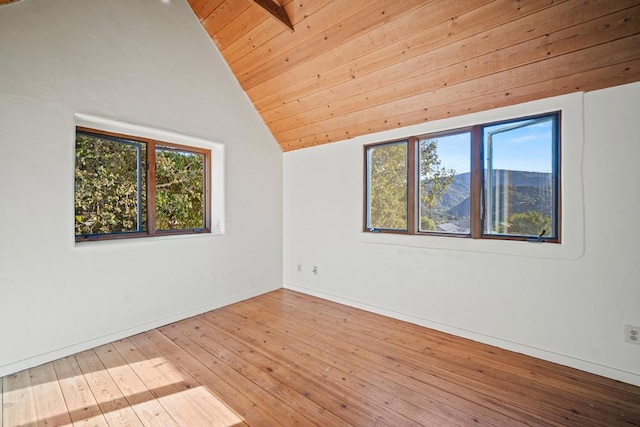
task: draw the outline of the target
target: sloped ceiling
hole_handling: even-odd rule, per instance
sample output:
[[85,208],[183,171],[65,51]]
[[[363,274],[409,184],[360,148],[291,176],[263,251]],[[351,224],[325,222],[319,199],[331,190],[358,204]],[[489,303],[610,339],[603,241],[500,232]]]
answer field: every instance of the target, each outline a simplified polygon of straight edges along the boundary
[[283,150],[287,151],[345,139],[374,132],[581,90],[588,91],[640,80],[640,0],[463,0],[285,0],[281,2],[294,28],[292,32],[252,0],[189,0],[190,5]]

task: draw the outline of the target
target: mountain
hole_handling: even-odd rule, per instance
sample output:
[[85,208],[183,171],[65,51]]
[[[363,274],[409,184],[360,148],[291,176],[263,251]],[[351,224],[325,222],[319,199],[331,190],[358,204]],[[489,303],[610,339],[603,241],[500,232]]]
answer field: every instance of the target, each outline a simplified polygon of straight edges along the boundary
[[[526,212],[531,210],[544,212],[550,209],[552,202],[551,198],[552,173],[506,170],[494,170],[493,183],[495,194],[504,197],[505,190],[510,214]],[[439,206],[431,213],[441,218],[440,221],[448,221],[468,217],[470,208],[470,172],[455,175],[451,184],[445,193]],[[485,170],[485,177],[488,181],[490,178]],[[501,206],[500,211],[505,207]]]
[[470,193],[470,173],[464,173],[462,174],[455,175],[453,181],[443,196],[440,206],[444,209],[453,208],[468,198]]

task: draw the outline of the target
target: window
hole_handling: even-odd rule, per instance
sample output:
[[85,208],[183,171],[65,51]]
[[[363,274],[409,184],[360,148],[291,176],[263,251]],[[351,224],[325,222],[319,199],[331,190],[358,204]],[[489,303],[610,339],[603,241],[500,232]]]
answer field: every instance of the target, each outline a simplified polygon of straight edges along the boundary
[[76,132],[75,185],[75,233],[77,241],[210,232],[210,150],[176,145],[149,139],[103,132],[79,127]]
[[365,146],[365,232],[395,233],[560,242],[559,219],[560,206],[559,183],[559,112],[544,115],[475,126],[467,128]]

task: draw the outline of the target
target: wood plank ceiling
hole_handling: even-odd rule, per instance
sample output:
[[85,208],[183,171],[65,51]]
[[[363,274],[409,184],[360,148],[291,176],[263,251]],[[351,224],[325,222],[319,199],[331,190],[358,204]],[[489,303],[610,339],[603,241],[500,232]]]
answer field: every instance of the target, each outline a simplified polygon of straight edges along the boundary
[[189,0],[193,10],[221,52],[234,74],[284,151],[313,146],[397,127],[479,111],[577,91],[590,91],[640,80],[640,0],[333,0],[283,0],[282,5],[295,29],[293,33],[252,0]]

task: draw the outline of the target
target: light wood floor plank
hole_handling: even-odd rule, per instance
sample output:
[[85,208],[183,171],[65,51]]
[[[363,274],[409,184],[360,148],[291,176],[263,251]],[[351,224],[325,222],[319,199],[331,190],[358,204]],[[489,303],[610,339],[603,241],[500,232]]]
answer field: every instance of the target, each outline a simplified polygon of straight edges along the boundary
[[74,426],[108,426],[107,422],[102,414],[98,405],[74,357],[70,356],[54,361],[53,364],[70,416]]
[[[333,330],[336,338],[353,337],[352,342],[360,342],[372,349],[384,349],[384,353],[391,353],[404,358],[408,364],[427,361],[426,368],[440,367],[453,373],[459,378],[447,377],[450,382],[475,380],[486,391],[484,384],[491,383],[495,393],[502,398],[508,397],[503,395],[504,390],[511,390],[510,394],[519,400],[519,404],[526,407],[534,399],[542,413],[551,415],[559,420],[573,420],[584,425],[606,425],[614,421],[610,413],[619,410],[615,408],[605,408],[605,415],[598,409],[607,405],[591,396],[586,398],[570,393],[565,387],[561,396],[557,396],[557,390],[545,384],[545,377],[533,382],[531,377],[524,380],[514,373],[514,368],[510,366],[499,368],[486,361],[470,357],[471,352],[454,350],[449,351],[442,355],[432,351],[417,351],[397,343],[397,337],[402,335],[399,331],[387,331],[386,339],[380,338],[372,340],[377,334],[368,322],[364,328],[351,320],[360,315],[368,317],[380,317],[367,312],[350,313],[349,322],[345,323],[343,318],[333,317],[324,310],[309,314],[307,306],[301,309],[279,305],[281,309],[288,310],[291,317],[305,317],[309,324],[318,324],[317,328],[327,334]],[[637,417],[631,411],[619,418],[635,422]],[[522,385],[523,387],[514,389],[513,385]],[[425,329],[421,328],[419,332],[423,334]],[[543,422],[551,422],[548,418]],[[363,335],[368,337],[360,340]],[[601,396],[605,400],[610,398]]]
[[534,425],[541,422],[525,413],[515,418],[510,418],[500,412],[505,404],[481,394],[470,396],[469,390],[463,387],[452,387],[452,383],[440,381],[438,377],[434,377],[428,382],[422,382],[410,376],[403,375],[389,367],[389,358],[355,345],[350,341],[337,339],[306,326],[307,322],[298,316],[296,322],[288,321],[281,323],[283,319],[277,314],[268,313],[263,309],[262,314],[272,327],[276,327],[288,335],[290,340],[303,341],[310,345],[320,344],[324,348],[331,349],[329,354],[338,359],[337,363],[345,360],[363,375],[369,375],[364,370],[372,371],[384,381],[390,381],[392,387],[397,389],[399,385],[406,388],[404,392],[408,400],[415,400],[425,407],[441,402],[444,406],[439,409],[446,412],[457,409],[468,410],[468,416],[464,418],[464,422],[475,422],[474,417],[469,414],[482,414],[482,419],[495,425]]
[[[346,344],[355,344],[361,346],[354,351],[365,355],[379,355],[386,360],[386,364],[393,370],[394,365],[401,367],[407,366],[408,370],[402,371],[403,377],[418,377],[427,384],[432,384],[435,379],[441,378],[445,379],[445,384],[456,384],[456,382],[466,382],[469,386],[468,375],[465,371],[466,367],[460,364],[454,365],[447,370],[434,368],[431,364],[442,365],[442,362],[437,360],[428,362],[424,361],[422,355],[406,351],[384,342],[373,342],[369,339],[362,339],[355,335],[331,332],[331,329],[324,325],[319,326],[315,317],[306,318],[299,313],[294,313],[289,318],[296,318],[298,323],[314,325],[318,330],[322,329],[322,334],[326,334],[334,339],[334,346],[340,347]],[[458,388],[457,394],[463,397],[470,393],[467,387]],[[545,425],[552,424],[548,419],[543,418],[537,421]],[[523,396],[524,403],[529,404],[530,400],[527,396]],[[397,363],[390,363],[389,355],[393,355],[391,360]],[[510,393],[504,393],[501,397],[508,397]],[[498,391],[504,387],[496,387]],[[549,409],[543,407],[540,409]]]
[[75,358],[91,390],[104,417],[109,425],[117,425],[137,427],[143,425],[115,383],[113,379],[93,350],[89,350],[75,355]]
[[[190,374],[214,394],[219,395],[222,400],[233,405],[233,409],[250,425],[274,425],[282,422],[282,416],[288,416],[292,408],[286,409],[284,413],[279,414],[273,409],[279,406],[271,394],[265,392],[256,384],[251,384],[242,378],[243,373],[235,373],[230,369],[220,369],[220,365],[223,361],[213,360],[212,355],[208,353],[206,349],[198,346],[177,334],[164,334],[159,332],[146,334],[146,338],[152,341],[162,350],[165,355],[181,366],[188,370]],[[272,415],[267,414],[262,408],[269,407]],[[244,395],[235,389],[232,385],[243,391]],[[173,346],[166,345],[168,340]],[[300,421],[295,419],[289,421]]]
[[3,405],[4,409],[3,416],[3,424],[7,426],[14,426],[37,427],[37,419],[30,377],[29,370],[25,370],[5,377],[3,383]]
[[[281,358],[273,359],[250,346],[246,345],[221,331],[216,331],[205,326],[203,321],[196,318],[160,329],[163,333],[180,344],[185,349],[190,344],[179,338],[173,328],[188,337],[212,355],[227,364],[236,371],[248,373],[252,378],[260,380],[261,372],[267,372],[270,376],[287,385],[306,398],[352,425],[373,425],[378,421],[357,408],[347,406],[345,396],[337,393],[325,391],[322,385],[315,383],[310,376],[302,370],[291,364],[285,364]],[[208,360],[208,365],[216,364],[215,360],[211,361],[211,357],[202,354],[202,361]],[[210,331],[209,335],[199,332],[206,330]]]
[[[367,396],[376,396],[376,400],[382,400],[389,409],[412,420],[416,420],[423,425],[437,425],[446,419],[462,425],[468,425],[474,423],[481,425],[486,423],[477,420],[453,407],[442,404],[424,394],[416,393],[400,383],[393,380],[389,380],[371,370],[360,366],[354,362],[355,356],[346,353],[344,358],[336,358],[335,347],[317,341],[305,339],[305,334],[299,334],[293,340],[280,332],[269,322],[265,324],[255,324],[249,313],[245,316],[241,315],[229,318],[236,326],[241,325],[252,331],[261,330],[266,331],[254,335],[257,339],[266,341],[273,339],[279,342],[290,342],[294,353],[309,355],[310,366],[317,368],[324,367],[323,375],[334,380],[341,380],[348,386],[351,378],[360,380],[351,386],[353,393],[361,393]],[[233,307],[228,307],[229,312],[234,312]],[[266,311],[262,311],[261,315],[267,315]]]
[[114,342],[114,346],[150,390],[158,399],[179,425],[209,425],[216,426],[243,425],[242,421],[223,405],[213,396],[205,391],[198,383],[179,367],[172,364],[149,343],[138,341],[134,343],[130,339]]
[[354,375],[345,368],[337,368],[318,359],[308,352],[297,348],[293,342],[278,341],[270,336],[271,329],[265,333],[253,328],[238,318],[225,319],[224,315],[220,316],[211,314],[202,317],[211,326],[238,337],[244,341],[256,344],[266,348],[274,357],[289,358],[289,363],[294,363],[315,374],[314,379],[319,383],[328,383],[333,385],[349,396],[349,404],[355,404],[373,413],[378,415],[378,419],[389,425],[436,425],[442,422],[437,416],[433,416],[429,419],[425,410],[420,414],[425,418],[418,420],[407,417],[406,413],[416,414],[419,408],[414,408],[412,404],[395,398],[390,392],[380,387]]
[[[582,413],[589,412],[589,417],[597,424],[607,424],[611,414],[619,413],[621,418],[640,425],[640,398],[637,388],[601,377],[493,347],[458,338],[434,331],[425,334],[426,329],[403,322],[395,322],[402,328],[394,328],[392,323],[385,322],[387,318],[360,310],[350,309],[347,323],[343,313],[332,311],[336,308],[319,299],[312,299],[311,304],[323,306],[309,314],[310,304],[303,304],[300,310],[289,315],[311,315],[311,324],[320,323],[322,330],[337,330],[349,336],[375,337],[376,340],[365,339],[366,343],[377,342],[394,348],[398,346],[402,351],[411,350],[437,357],[441,353],[441,360],[456,361],[467,369],[472,367],[470,375],[485,374],[495,380],[510,384],[518,384],[522,386],[523,394],[527,399],[540,395],[539,400],[557,406],[559,398],[565,400],[565,404],[576,406],[576,411]],[[284,296],[299,301],[309,298],[301,294]],[[404,344],[410,340],[416,341],[415,346],[408,347]],[[434,342],[439,342],[438,349],[434,349]],[[553,396],[561,390],[562,396]],[[602,418],[601,411],[609,415]],[[278,307],[283,308],[281,298]],[[440,341],[436,341],[434,337],[441,337]],[[553,397],[545,398],[546,393]],[[541,370],[545,375],[538,375]]]
[[0,427],[78,425],[143,426],[269,426],[273,425],[364,426],[459,426],[476,425],[499,426],[640,426],[640,387],[627,384],[306,295],[283,289],[27,370],[0,379]]
[[[359,332],[369,335],[381,330],[382,339],[396,341],[400,344],[419,351],[440,349],[450,352],[462,352],[484,360],[492,366],[501,363],[511,369],[518,370],[528,378],[534,378],[534,371],[543,365],[548,375],[537,380],[559,384],[564,389],[577,384],[576,391],[583,392],[585,388],[597,392],[600,399],[610,399],[613,394],[623,393],[631,401],[635,399],[638,403],[628,409],[635,410],[640,409],[640,395],[639,388],[630,385],[562,366],[549,363],[531,357],[456,337],[433,330],[428,334],[424,334],[424,328],[419,326],[356,309],[342,306],[336,311],[336,305],[328,301],[293,292],[295,293],[271,293],[265,296],[275,298],[279,301],[312,309],[321,315],[332,315],[338,318],[337,323],[342,323],[347,316],[350,324],[362,325],[365,329]],[[403,338],[399,338],[395,332],[406,333]],[[424,349],[424,341],[428,342],[430,347]],[[421,338],[415,342],[415,334],[419,334]],[[414,340],[414,345],[407,342]]]
[[150,427],[159,425],[170,427],[178,427],[178,425],[156,398],[147,388],[134,371],[120,355],[110,343],[99,347],[94,350],[104,366],[116,383],[129,404],[136,413],[141,422],[146,426]]
[[[258,394],[255,399],[260,399],[262,404],[271,404],[280,420],[284,420],[287,424],[310,423],[316,423],[329,426],[342,424],[341,420],[330,411],[326,410],[308,397],[290,378],[283,379],[274,374],[277,365],[275,360],[268,360],[250,348],[243,348],[234,352],[230,349],[237,349],[233,343],[224,340],[222,331],[213,331],[197,319],[192,319],[192,321],[179,326],[179,331],[200,346],[212,356],[224,365],[219,367],[229,372],[235,371],[247,378],[237,378],[238,381],[248,382]],[[212,357],[202,354],[203,359],[218,364]],[[174,340],[175,332],[162,330]],[[269,396],[277,397],[278,401],[272,402]],[[199,331],[210,330],[209,334],[204,334]],[[180,345],[188,345],[182,340]],[[231,373],[224,376],[231,377]],[[310,381],[306,381],[307,388]],[[299,420],[300,415],[305,418]]]
[[210,425],[218,425],[222,426],[237,425],[245,425],[241,418],[221,400],[193,377],[191,373],[187,371],[186,367],[172,362],[153,341],[147,339],[141,335],[136,335],[127,340],[133,344],[147,357],[164,359],[163,368],[166,367],[172,372],[183,378],[184,383],[189,389],[188,396],[205,415],[209,421]]
[[38,423],[38,427],[49,426],[72,426],[71,419],[52,363],[47,363],[30,369],[31,381]]

